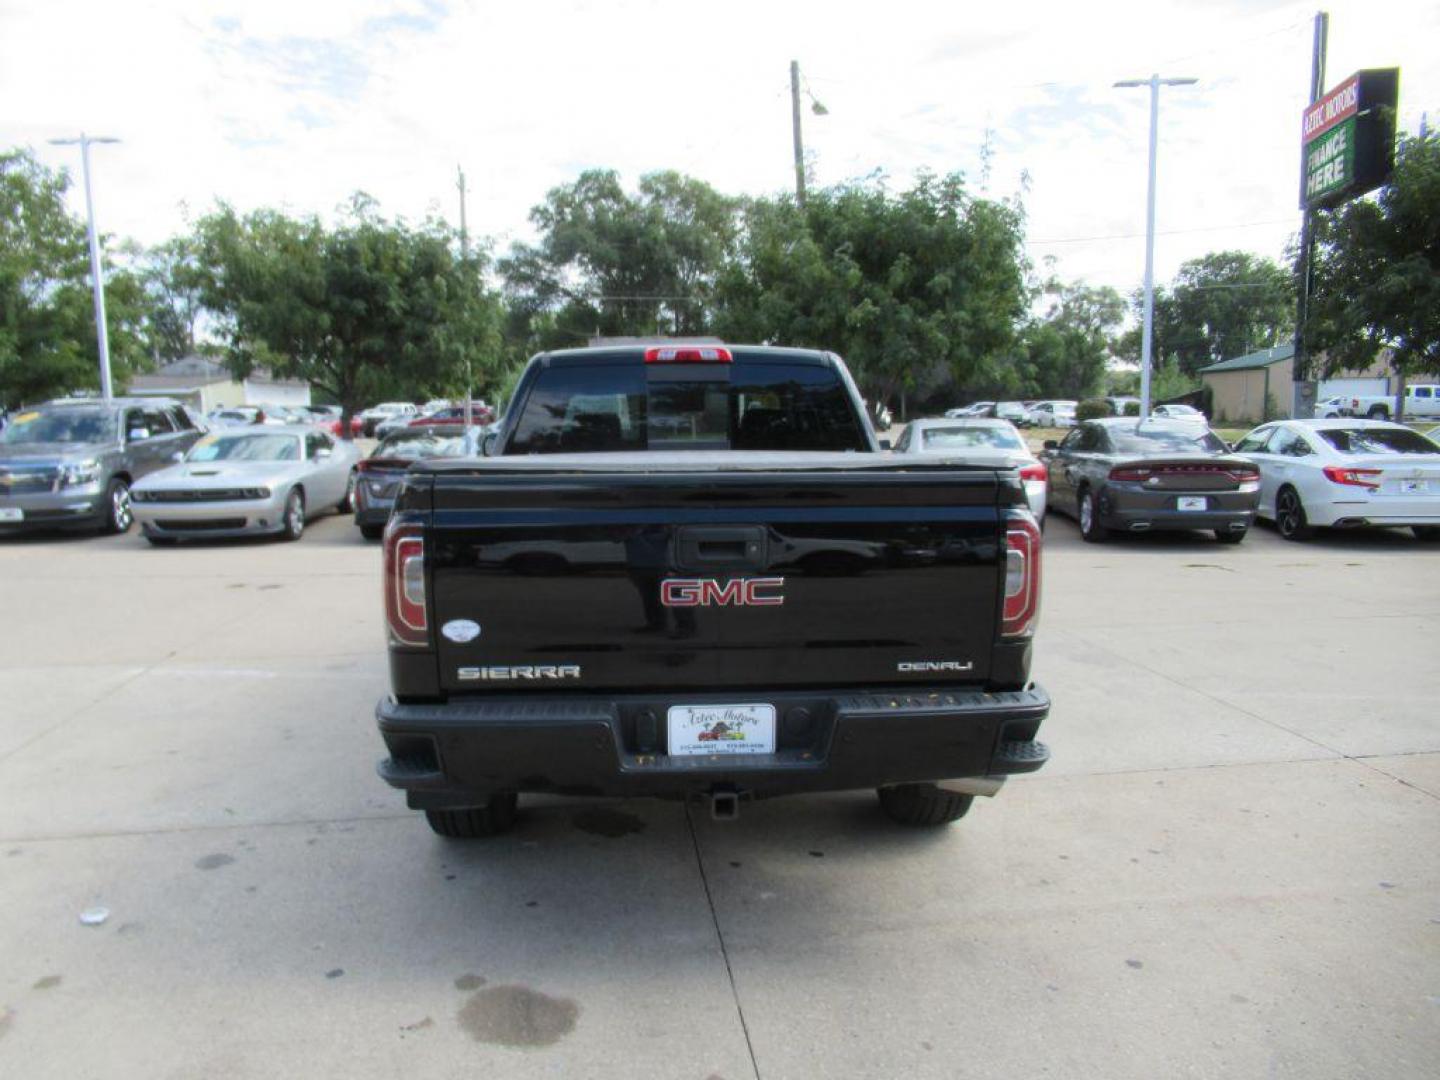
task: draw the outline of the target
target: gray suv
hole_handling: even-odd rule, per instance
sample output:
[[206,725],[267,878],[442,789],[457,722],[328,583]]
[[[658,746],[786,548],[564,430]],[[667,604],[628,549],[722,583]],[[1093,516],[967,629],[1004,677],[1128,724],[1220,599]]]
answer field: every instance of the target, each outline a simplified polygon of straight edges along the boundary
[[25,529],[83,528],[118,534],[127,531],[131,525],[130,485],[144,475],[177,462],[201,434],[181,405],[169,399],[121,399],[106,402],[95,399],[57,401],[16,412],[0,435],[0,534]]

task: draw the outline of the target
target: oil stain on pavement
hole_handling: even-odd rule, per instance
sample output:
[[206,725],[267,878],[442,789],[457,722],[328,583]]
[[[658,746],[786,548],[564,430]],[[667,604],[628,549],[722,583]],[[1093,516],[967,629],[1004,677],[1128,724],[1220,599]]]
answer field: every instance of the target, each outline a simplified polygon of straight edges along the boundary
[[234,857],[224,853],[214,853],[202,857],[195,862],[195,867],[201,870],[210,870],[234,863]]
[[520,985],[503,985],[476,991],[462,1006],[456,1017],[460,1026],[477,1041],[514,1048],[535,1048],[553,1045],[574,1030],[579,1013],[579,1006],[571,1000],[552,997]]
[[610,838],[616,838],[643,831],[647,824],[635,814],[604,807],[591,807],[572,814],[572,825],[581,831]]

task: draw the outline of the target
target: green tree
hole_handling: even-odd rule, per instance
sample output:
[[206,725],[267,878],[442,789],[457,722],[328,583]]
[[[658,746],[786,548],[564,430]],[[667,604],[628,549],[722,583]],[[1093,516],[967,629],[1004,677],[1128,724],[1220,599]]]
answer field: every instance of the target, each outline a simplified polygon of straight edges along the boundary
[[958,174],[939,178],[923,175],[910,190],[892,195],[878,179],[810,192],[802,209],[789,196],[747,204],[739,250],[719,281],[716,327],[728,340],[766,341],[833,349],[845,356],[867,396],[881,402],[934,384],[937,370],[960,384],[991,378],[1011,354],[1026,300],[1022,246],[1022,213],[1017,205],[971,197]]
[[133,244],[127,252],[144,294],[146,347],[158,362],[173,361],[194,353],[197,348],[197,330],[203,311],[203,293],[208,274],[200,263],[195,238],[187,236],[179,236],[147,250]]
[[[1239,251],[1220,251],[1184,263],[1172,284],[1155,289],[1153,357],[1174,358],[1185,373],[1193,375],[1199,368],[1288,340],[1293,333],[1295,297],[1292,275],[1272,260]],[[1138,358],[1140,350],[1140,330],[1138,326],[1125,336],[1123,347],[1126,354]],[[1143,295],[1137,293],[1132,300],[1138,320],[1143,311]]]
[[1085,398],[1102,390],[1107,361],[1115,348],[1116,334],[1124,318],[1126,307],[1124,299],[1112,288],[1052,282],[1045,289],[1050,301],[1045,317],[1031,322],[1022,332],[1025,392],[1040,397]]
[[506,339],[525,349],[582,344],[591,335],[703,334],[709,330],[715,280],[734,246],[737,201],[718,193],[704,182],[670,171],[643,176],[636,194],[627,193],[614,170],[594,170],[583,173],[574,183],[551,190],[529,215],[540,236],[535,245],[517,244],[499,264],[510,306]]
[[1433,134],[1422,138],[1401,138],[1392,178],[1375,199],[1355,200],[1334,211],[1317,214],[1314,283],[1304,330],[1306,346],[1314,352],[1325,351],[1328,370],[1368,368],[1381,349],[1389,349],[1397,375],[1440,372],[1440,138]]
[[[98,353],[85,227],[68,213],[63,199],[70,183],[67,173],[49,170],[24,149],[0,153],[0,401],[13,404],[99,387]],[[139,331],[143,315],[138,282],[132,275],[109,266],[105,260],[108,339],[114,385],[123,388],[133,370],[147,365]]]
[[282,376],[304,379],[342,405],[342,424],[364,402],[380,396],[420,397],[463,389],[468,371],[482,389],[492,380],[500,360],[498,298],[484,287],[484,255],[457,256],[454,235],[442,222],[429,221],[419,228],[381,218],[369,197],[357,194],[340,224],[329,229],[315,217],[293,218],[271,209],[240,216],[224,205],[198,223],[196,240],[207,275],[203,290],[204,303],[219,316],[228,345],[227,361],[238,376],[261,365]]

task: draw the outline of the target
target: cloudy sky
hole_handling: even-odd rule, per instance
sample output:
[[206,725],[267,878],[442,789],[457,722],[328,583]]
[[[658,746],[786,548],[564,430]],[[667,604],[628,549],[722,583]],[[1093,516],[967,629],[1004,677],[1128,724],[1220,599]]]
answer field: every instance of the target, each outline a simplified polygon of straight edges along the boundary
[[[815,183],[832,184],[880,171],[901,187],[919,170],[958,171],[994,196],[1015,194],[1026,176],[1031,256],[1056,258],[1060,275],[1131,290],[1142,278],[1148,91],[1113,89],[1113,81],[1151,75],[1197,77],[1200,84],[1163,92],[1156,276],[1164,281],[1188,258],[1230,246],[1278,257],[1298,225],[1298,133],[1310,65],[1312,3],[1235,0],[1065,3],[851,2],[694,4],[653,0],[469,0],[163,0],[142,4],[71,0],[0,0],[0,146],[30,145],[49,165],[78,167],[78,149],[51,147],[46,140],[84,130],[124,140],[94,151],[97,214],[103,231],[149,243],[165,239],[221,198],[245,209],[269,204],[328,215],[357,188],[374,195],[389,214],[456,216],[456,165],[468,173],[470,227],[500,247],[529,236],[527,212],[552,187],[591,167],[616,167],[628,183],[649,170],[677,168],[730,193],[772,193],[793,184],[788,65],[798,59],[808,93],[829,115],[804,114]],[[1426,110],[1440,123],[1440,5],[1431,0],[1330,2],[1329,86],[1361,67],[1401,67],[1401,127],[1414,132]],[[995,151],[988,181],[982,174],[980,150],[989,129]]]

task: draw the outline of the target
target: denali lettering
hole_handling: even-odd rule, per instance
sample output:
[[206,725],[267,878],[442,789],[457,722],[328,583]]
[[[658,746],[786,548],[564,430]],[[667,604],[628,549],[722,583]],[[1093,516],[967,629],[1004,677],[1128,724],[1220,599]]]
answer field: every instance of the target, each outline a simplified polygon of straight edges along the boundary
[[550,679],[568,679],[581,677],[581,667],[577,665],[518,665],[508,666],[461,667],[457,671],[457,678],[462,681],[496,681]]
[[952,660],[945,661],[924,661],[902,662],[897,663],[897,671],[902,673],[925,672],[967,672],[973,670],[974,662],[963,662]]
[[663,605],[670,607],[717,606],[783,606],[784,598],[779,593],[784,584],[784,577],[763,578],[734,578],[722,583],[716,579],[664,579],[661,584],[661,600]]

